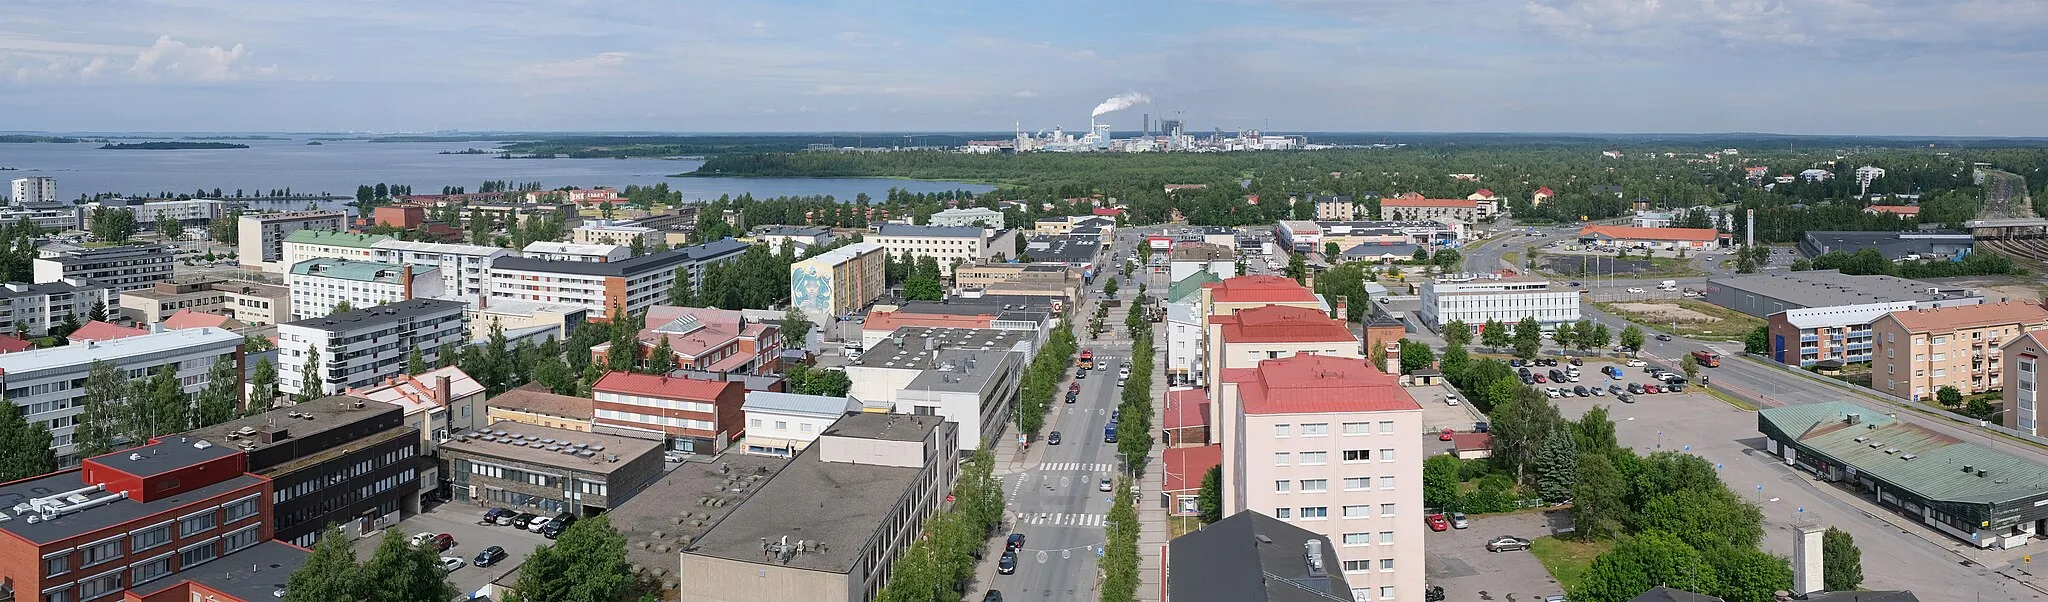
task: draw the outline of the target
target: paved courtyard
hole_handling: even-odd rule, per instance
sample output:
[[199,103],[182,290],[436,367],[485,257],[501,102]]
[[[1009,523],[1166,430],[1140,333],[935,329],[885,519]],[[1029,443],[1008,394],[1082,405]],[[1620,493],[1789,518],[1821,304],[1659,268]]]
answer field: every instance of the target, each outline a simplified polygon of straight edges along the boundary
[[[1485,543],[1496,536],[1511,535],[1531,539],[1550,534],[1552,519],[1545,512],[1523,513],[1473,518],[1469,529],[1425,532],[1426,552],[1425,574],[1427,583],[1443,587],[1446,601],[1497,600],[1519,602],[1537,602],[1547,595],[1564,594],[1563,590],[1535,557],[1526,551],[1492,553],[1485,550]],[[1556,519],[1569,521],[1567,516]]]
[[[512,573],[537,546],[550,542],[539,534],[507,526],[482,526],[477,523],[488,509],[462,503],[446,503],[427,512],[402,520],[398,526],[407,536],[424,532],[451,534],[457,542],[456,546],[439,554],[445,557],[460,557],[467,563],[449,575],[461,595],[456,600],[467,599],[469,593],[479,590],[486,584]],[[479,552],[492,545],[503,547],[509,556],[490,567],[478,568],[469,563]],[[383,535],[378,533],[357,540],[355,544],[358,560],[367,560],[374,552]]]

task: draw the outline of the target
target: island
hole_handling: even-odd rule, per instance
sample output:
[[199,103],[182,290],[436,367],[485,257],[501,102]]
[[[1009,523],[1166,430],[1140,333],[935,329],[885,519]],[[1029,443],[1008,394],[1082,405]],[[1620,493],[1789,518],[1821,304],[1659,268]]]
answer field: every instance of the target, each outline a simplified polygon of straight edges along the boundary
[[184,150],[207,149],[246,149],[250,147],[244,144],[217,142],[196,142],[181,141],[173,142],[108,143],[98,148],[105,150]]
[[323,145],[323,142],[317,140],[306,143],[306,145],[313,146]]

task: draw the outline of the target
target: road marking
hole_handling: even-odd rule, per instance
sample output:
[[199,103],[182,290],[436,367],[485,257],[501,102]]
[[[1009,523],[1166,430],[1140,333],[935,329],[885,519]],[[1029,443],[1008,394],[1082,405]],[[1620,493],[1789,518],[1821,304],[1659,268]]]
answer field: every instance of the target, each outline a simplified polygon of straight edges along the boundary
[[1054,463],[1043,463],[1040,467],[1040,472],[1108,472],[1114,468],[1108,463],[1088,463],[1056,462]]
[[1058,513],[1045,513],[1043,514],[1027,514],[1018,518],[1016,522],[1023,525],[1087,527],[1102,527],[1106,521],[1106,516],[1102,514]]

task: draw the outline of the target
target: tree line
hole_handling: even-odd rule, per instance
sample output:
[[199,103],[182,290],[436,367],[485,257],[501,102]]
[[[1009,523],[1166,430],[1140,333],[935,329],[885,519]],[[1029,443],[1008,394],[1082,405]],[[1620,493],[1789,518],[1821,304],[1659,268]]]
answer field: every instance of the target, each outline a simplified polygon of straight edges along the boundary
[[962,464],[958,480],[952,485],[952,504],[926,522],[922,535],[898,554],[890,575],[876,599],[885,602],[948,602],[959,600],[967,582],[972,579],[977,561],[981,558],[990,537],[1000,533],[1005,504],[1001,482],[993,475],[994,457],[987,449],[975,451],[973,458]]

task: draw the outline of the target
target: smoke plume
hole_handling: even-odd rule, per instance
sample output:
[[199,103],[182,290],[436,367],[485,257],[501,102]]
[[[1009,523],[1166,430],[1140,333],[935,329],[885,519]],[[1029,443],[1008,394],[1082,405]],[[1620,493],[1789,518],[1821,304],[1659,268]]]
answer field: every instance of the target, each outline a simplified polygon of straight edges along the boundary
[[1109,98],[1096,106],[1091,114],[1091,118],[1112,112],[1129,108],[1136,105],[1151,102],[1148,96],[1134,92],[1128,92],[1123,94]]

